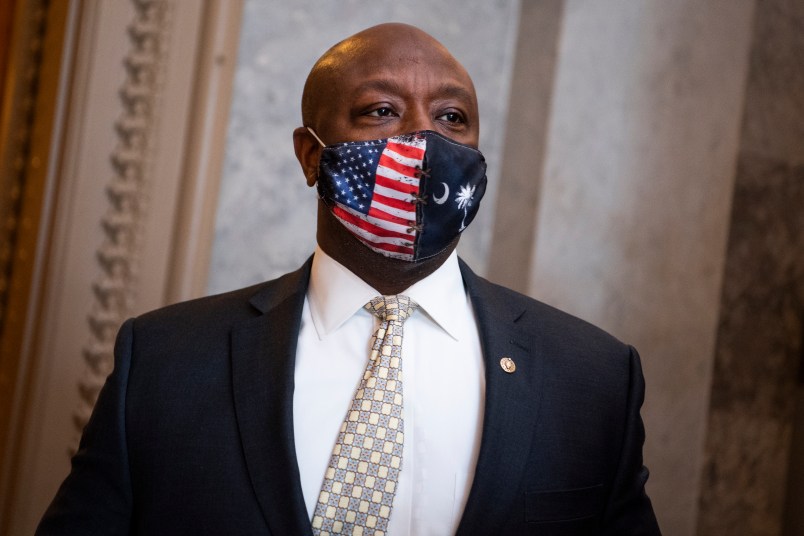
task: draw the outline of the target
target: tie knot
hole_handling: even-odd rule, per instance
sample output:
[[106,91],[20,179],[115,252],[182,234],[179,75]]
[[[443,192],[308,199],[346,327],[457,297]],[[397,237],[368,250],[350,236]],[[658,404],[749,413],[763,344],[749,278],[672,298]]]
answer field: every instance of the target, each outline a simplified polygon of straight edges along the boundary
[[404,322],[415,310],[418,306],[418,304],[405,295],[391,295],[389,296],[377,296],[364,306],[364,308],[382,320],[387,321],[395,321]]

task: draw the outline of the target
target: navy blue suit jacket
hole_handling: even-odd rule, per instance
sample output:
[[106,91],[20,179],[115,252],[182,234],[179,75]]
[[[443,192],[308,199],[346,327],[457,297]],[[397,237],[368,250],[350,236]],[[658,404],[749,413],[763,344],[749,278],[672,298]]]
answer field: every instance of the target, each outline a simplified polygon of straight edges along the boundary
[[[303,498],[295,453],[292,408],[296,343],[310,268],[310,261],[301,270],[250,288],[170,306],[127,321],[119,332],[115,353],[115,367],[101,393],[67,477],[42,520],[37,535],[119,534],[261,534],[279,536],[312,534]],[[469,498],[458,531],[458,535],[654,535],[660,533],[644,485],[648,474],[642,463],[643,427],[639,412],[645,389],[637,352],[587,323],[476,276],[462,262],[461,271],[477,317],[485,363],[486,397],[480,454]],[[508,356],[517,364],[515,373],[505,373],[498,362]]]

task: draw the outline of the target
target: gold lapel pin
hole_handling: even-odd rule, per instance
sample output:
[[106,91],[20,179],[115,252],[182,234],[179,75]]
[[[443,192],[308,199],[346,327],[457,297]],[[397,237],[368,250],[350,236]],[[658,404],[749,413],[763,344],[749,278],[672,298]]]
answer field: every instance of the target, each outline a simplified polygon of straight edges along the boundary
[[516,368],[516,364],[511,358],[507,357],[503,357],[500,361],[500,365],[503,370],[507,373],[511,374],[511,373],[515,372]]

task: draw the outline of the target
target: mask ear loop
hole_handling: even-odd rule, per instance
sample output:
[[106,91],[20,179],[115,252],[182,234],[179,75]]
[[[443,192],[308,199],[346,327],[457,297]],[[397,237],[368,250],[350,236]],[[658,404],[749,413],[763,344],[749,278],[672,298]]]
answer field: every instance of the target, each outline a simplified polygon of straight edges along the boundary
[[[305,127],[308,131],[318,142],[323,148],[326,148],[326,145],[315,132],[312,127],[306,126]],[[321,193],[320,188],[320,184],[319,182],[318,194],[320,199],[324,199],[324,197]],[[318,183],[317,177],[317,173],[314,178],[309,176],[308,175],[308,179],[314,180],[314,182]]]
[[312,127],[305,127],[308,131],[318,142],[322,147],[326,148],[326,145],[319,137],[315,132]]

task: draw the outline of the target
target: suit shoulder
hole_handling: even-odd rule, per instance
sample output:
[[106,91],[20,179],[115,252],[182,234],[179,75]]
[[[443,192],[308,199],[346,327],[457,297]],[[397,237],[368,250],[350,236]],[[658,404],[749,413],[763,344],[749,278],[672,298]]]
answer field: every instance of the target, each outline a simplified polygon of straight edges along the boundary
[[265,282],[255,285],[219,294],[202,297],[172,304],[144,313],[136,318],[136,324],[141,325],[151,325],[169,323],[179,320],[183,322],[193,318],[239,317],[244,316],[251,308],[249,299],[270,283]]
[[157,329],[161,327],[174,329],[179,326],[183,332],[194,327],[203,329],[229,326],[240,320],[253,317],[261,312],[271,303],[275,303],[304,290],[309,272],[309,262],[299,270],[281,276],[275,279],[228,292],[194,299],[169,305],[140,315],[134,321],[139,328]]
[[585,320],[536,299],[519,294],[526,301],[528,314],[546,334],[561,338],[567,341],[584,341],[588,344],[600,348],[607,348],[627,352],[627,345],[603,329]]

